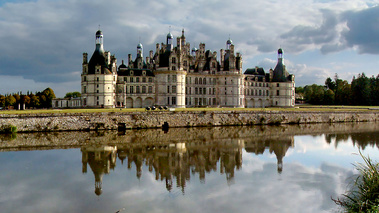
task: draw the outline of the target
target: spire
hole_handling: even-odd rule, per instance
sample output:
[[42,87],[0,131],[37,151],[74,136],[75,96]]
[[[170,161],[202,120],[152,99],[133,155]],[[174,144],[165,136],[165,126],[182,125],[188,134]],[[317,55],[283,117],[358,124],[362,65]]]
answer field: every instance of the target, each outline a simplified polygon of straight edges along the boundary
[[230,50],[230,47],[233,43],[231,39],[230,40],[230,35],[229,33],[229,38],[226,43],[226,50]]
[[170,31],[171,30],[171,26],[169,26],[169,33],[167,35],[166,46],[167,44],[167,50],[170,51],[173,49],[173,36]]
[[[103,44],[103,34],[101,30],[99,29],[96,33],[96,41],[95,39],[96,47],[96,51],[99,51],[100,53],[104,53]],[[100,24],[99,27],[100,29]]]
[[137,59],[139,57],[143,57],[143,46],[141,42],[139,42],[137,46]]

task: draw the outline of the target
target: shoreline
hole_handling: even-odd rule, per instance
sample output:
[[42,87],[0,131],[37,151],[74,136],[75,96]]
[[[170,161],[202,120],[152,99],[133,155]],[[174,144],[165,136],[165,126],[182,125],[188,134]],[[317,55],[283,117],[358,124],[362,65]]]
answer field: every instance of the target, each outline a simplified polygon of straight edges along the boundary
[[237,110],[217,110],[181,111],[150,111],[128,112],[123,111],[101,112],[48,113],[22,114],[0,114],[0,132],[6,133],[10,133],[9,128],[15,128],[17,132],[49,132],[72,131],[118,130],[121,131],[128,129],[170,128],[183,127],[201,127],[234,126],[269,125],[294,124],[329,123],[360,122],[374,122],[379,121],[379,110],[355,111],[351,111],[345,110],[339,111],[324,111],[312,110],[304,111],[284,110],[251,111]]

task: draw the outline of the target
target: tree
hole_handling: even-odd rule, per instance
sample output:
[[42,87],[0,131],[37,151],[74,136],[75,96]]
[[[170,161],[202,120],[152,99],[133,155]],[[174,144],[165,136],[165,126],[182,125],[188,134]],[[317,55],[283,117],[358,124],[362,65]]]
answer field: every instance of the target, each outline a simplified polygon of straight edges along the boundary
[[[336,86],[335,82],[333,82],[333,80],[329,77],[328,77],[325,82],[325,87],[326,85],[327,89],[329,89],[333,91],[334,91]],[[338,76],[337,77],[338,79]]]
[[77,91],[73,92],[70,92],[66,93],[65,97],[63,98],[74,98],[81,97],[81,93]]
[[352,99],[352,104],[357,105],[371,105],[370,94],[371,94],[370,79],[366,77],[366,76],[363,72],[361,75],[360,73],[356,79],[354,75],[351,85]]
[[325,91],[324,96],[324,104],[331,105],[335,104],[334,103],[335,94],[334,94],[333,90],[329,89]]
[[313,85],[304,87],[304,96],[307,102],[311,104],[324,104],[324,96],[325,90],[324,86],[313,84]]
[[31,98],[31,106],[37,108],[41,107],[40,106],[40,102],[38,96],[36,96],[32,94],[30,98]]
[[5,96],[1,95],[0,96],[0,107],[4,107],[5,105]]
[[13,97],[15,96],[9,95],[5,98],[5,106],[10,107],[8,106],[12,106],[16,103],[16,99]]

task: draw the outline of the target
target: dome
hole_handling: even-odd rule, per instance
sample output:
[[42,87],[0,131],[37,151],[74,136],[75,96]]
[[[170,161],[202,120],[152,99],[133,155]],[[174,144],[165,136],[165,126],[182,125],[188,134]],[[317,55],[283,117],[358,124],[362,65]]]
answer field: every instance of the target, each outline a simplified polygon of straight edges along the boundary
[[196,52],[197,50],[196,46],[195,48],[194,46],[192,49],[192,52]]
[[167,38],[171,38],[172,40],[173,36],[170,32],[167,34]]
[[228,39],[227,42],[228,45],[233,44],[232,40],[230,39]]
[[96,33],[96,36],[102,35],[102,31],[100,30],[99,29]]
[[137,48],[141,48],[142,50],[143,46],[140,42],[137,46]]
[[282,48],[279,48],[278,50],[278,54],[283,54],[283,52]]

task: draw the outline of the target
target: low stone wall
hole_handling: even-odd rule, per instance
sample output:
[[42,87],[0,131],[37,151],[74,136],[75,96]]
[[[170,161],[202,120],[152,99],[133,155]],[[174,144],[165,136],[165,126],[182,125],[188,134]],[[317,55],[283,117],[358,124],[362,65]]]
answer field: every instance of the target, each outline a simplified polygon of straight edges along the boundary
[[314,112],[292,111],[192,111],[185,111],[181,112],[173,111],[126,112],[81,113],[59,113],[7,115],[9,114],[0,114],[0,132],[12,125],[16,127],[18,132],[73,131],[107,130],[149,128],[174,127],[213,126],[252,125],[281,124],[298,124],[321,123],[354,122],[374,122],[379,121],[379,111],[346,111],[324,112],[312,111]]

